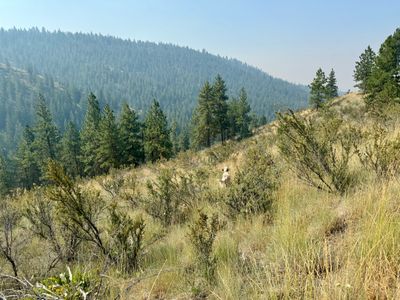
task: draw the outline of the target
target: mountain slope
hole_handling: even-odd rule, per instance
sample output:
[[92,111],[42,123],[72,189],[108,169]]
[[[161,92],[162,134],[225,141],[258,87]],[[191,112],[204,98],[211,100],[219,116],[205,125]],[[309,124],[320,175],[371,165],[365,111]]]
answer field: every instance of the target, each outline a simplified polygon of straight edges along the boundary
[[122,100],[126,100],[138,110],[145,110],[153,98],[157,98],[170,118],[176,118],[180,124],[186,123],[190,117],[195,104],[199,90],[205,80],[212,80],[219,72],[225,80],[230,94],[235,95],[242,86],[247,90],[252,108],[260,114],[271,118],[276,110],[283,107],[300,108],[307,104],[307,89],[303,86],[294,85],[282,80],[274,78],[263,72],[233,59],[228,59],[202,52],[167,44],[125,40],[94,34],[69,33],[41,31],[37,29],[23,30],[2,30],[0,32],[0,62],[7,62],[14,66],[50,76],[70,88],[74,87],[86,91],[91,90],[100,96],[100,100],[110,103],[115,110],[119,108]]

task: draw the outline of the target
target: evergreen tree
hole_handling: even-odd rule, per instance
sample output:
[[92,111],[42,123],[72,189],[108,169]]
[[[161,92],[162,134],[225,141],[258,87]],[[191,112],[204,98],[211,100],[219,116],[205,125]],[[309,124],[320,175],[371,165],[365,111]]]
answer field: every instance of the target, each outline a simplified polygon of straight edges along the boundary
[[46,105],[44,97],[40,94],[36,108],[36,123],[34,129],[35,137],[33,145],[34,145],[35,155],[37,159],[37,162],[43,173],[47,167],[48,160],[54,160],[58,158],[58,145],[59,139],[58,130],[56,126],[53,121],[51,113]]
[[367,83],[367,91],[368,95],[367,104],[371,104],[373,102],[383,102],[400,101],[400,28],[395,31],[395,33],[387,38],[381,46],[375,61],[375,65],[372,69],[372,71]]
[[326,96],[327,100],[337,97],[338,97],[338,92],[337,81],[335,75],[335,73],[333,69],[331,69],[331,70],[328,77],[326,85]]
[[96,152],[99,146],[98,136],[99,124],[101,117],[101,113],[99,103],[94,94],[90,93],[88,97],[88,105],[86,114],[85,118],[81,132],[81,150],[82,154],[81,161],[83,162],[85,175],[92,176],[100,174],[100,166],[97,160],[96,156]]
[[239,131],[238,126],[239,107],[239,103],[238,99],[234,98],[232,98],[228,103],[228,114],[227,112],[228,118],[228,125],[229,123],[227,134],[227,138],[235,138]]
[[326,99],[326,86],[327,80],[324,73],[320,67],[316,72],[316,76],[313,81],[309,86],[310,90],[310,96],[309,100],[310,104],[313,108],[317,109],[321,108]]
[[193,148],[209,147],[211,146],[215,130],[213,119],[213,103],[214,99],[213,92],[213,88],[207,80],[201,90],[198,97],[198,104],[193,114],[192,121],[192,128],[191,143]]
[[246,138],[246,137],[250,136],[250,118],[249,114],[251,110],[247,100],[247,94],[244,88],[242,88],[239,93],[238,106],[238,113],[236,122],[240,139]]
[[83,172],[82,164],[80,160],[81,156],[81,147],[80,134],[76,126],[73,122],[69,122],[67,126],[66,130],[61,140],[60,155],[60,160],[68,175],[73,177],[82,176]]
[[0,197],[6,195],[9,191],[11,188],[11,175],[9,172],[9,168],[6,158],[1,155],[0,156]]
[[98,138],[99,146],[96,150],[96,159],[99,164],[102,171],[107,172],[111,168],[115,168],[119,166],[120,156],[120,150],[118,128],[113,111],[111,109],[108,104],[104,108],[103,116],[100,121],[99,126]]
[[190,141],[189,132],[187,128],[185,127],[186,128],[182,128],[179,134],[178,139],[179,150],[181,151],[185,151],[189,149],[190,145]]
[[130,108],[128,104],[124,103],[122,107],[121,117],[120,115],[119,129],[121,149],[121,165],[137,165],[144,161],[143,143],[141,125],[138,119],[138,117],[134,110]]
[[216,77],[212,88],[213,92],[214,101],[213,102],[213,128],[215,128],[217,134],[219,134],[221,142],[224,143],[228,126],[228,118],[227,114],[228,110],[228,105],[227,103],[228,97],[226,94],[227,90],[226,85],[219,73]]
[[160,107],[160,103],[154,100],[146,117],[144,125],[144,148],[146,160],[149,161],[154,162],[162,158],[170,158],[172,154],[172,144],[170,140],[170,133],[166,117]]
[[171,125],[170,130],[170,138],[172,145],[172,151],[173,155],[176,155],[180,150],[179,146],[178,133],[178,126],[176,120],[174,120]]
[[356,83],[355,87],[359,87],[360,91],[364,93],[367,92],[367,85],[373,69],[375,65],[375,61],[376,57],[375,53],[369,45],[366,50],[360,55],[359,60],[356,64],[353,77]]
[[23,188],[31,189],[33,185],[40,182],[41,173],[35,157],[33,143],[34,145],[34,134],[32,130],[29,126],[26,126],[23,133],[22,138],[20,143],[16,154],[17,172],[17,177],[19,185]]

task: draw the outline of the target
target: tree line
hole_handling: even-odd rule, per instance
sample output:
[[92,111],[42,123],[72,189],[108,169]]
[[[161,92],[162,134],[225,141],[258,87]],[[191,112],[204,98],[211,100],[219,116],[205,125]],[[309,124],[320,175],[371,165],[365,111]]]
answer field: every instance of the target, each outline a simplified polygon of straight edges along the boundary
[[204,51],[197,51],[175,45],[127,40],[94,34],[51,32],[34,28],[27,30],[12,29],[4,30],[0,28],[0,115],[0,142],[10,150],[15,149],[27,120],[33,121],[34,115],[33,101],[39,92],[44,95],[59,127],[64,130],[69,120],[73,120],[78,126],[82,125],[86,109],[86,98],[90,90],[94,93],[102,106],[108,103],[111,109],[118,111],[122,110],[121,99],[125,100],[143,117],[143,112],[147,112],[151,104],[149,100],[156,97],[170,121],[176,120],[177,127],[181,128],[190,122],[196,103],[197,94],[205,80],[213,81],[215,74],[221,74],[227,85],[230,97],[235,96],[243,85],[249,95],[249,102],[259,115],[265,115],[270,121],[277,110],[288,108],[296,109],[307,105],[308,92],[306,87],[292,84],[283,80],[272,77],[262,71],[235,60],[213,55]]
[[56,124],[43,96],[39,95],[35,108],[36,116],[34,126],[25,126],[18,148],[12,156],[0,155],[0,193],[4,194],[14,187],[31,189],[34,185],[46,183],[44,176],[49,160],[58,161],[63,167],[68,175],[72,177],[90,177],[106,173],[111,169],[129,166],[136,166],[146,162],[154,162],[161,159],[169,159],[179,152],[190,148],[197,149],[208,147],[217,142],[224,142],[228,139],[240,139],[250,136],[252,128],[260,125],[267,120],[251,117],[246,91],[242,88],[237,98],[228,99],[225,81],[218,75],[213,83],[205,82],[198,96],[198,103],[190,127],[186,130],[178,131],[174,122],[170,125],[158,101],[154,100],[143,121],[139,119],[137,112],[124,102],[118,119],[108,103],[101,109],[100,103],[94,94],[90,93],[87,99],[87,108],[84,120],[80,129],[73,121],[69,121],[62,135]]

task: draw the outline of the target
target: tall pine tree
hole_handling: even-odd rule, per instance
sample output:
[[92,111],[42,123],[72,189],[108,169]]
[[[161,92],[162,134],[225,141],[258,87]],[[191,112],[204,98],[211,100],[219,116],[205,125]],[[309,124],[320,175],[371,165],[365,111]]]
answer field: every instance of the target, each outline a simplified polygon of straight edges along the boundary
[[94,94],[90,93],[88,97],[88,103],[87,110],[85,118],[81,132],[81,149],[82,155],[81,160],[84,166],[84,174],[88,176],[92,176],[100,174],[100,166],[97,160],[96,156],[96,152],[99,146],[99,142],[98,135],[99,125],[101,117],[101,113],[99,103]]
[[374,102],[381,103],[394,101],[399,102],[400,100],[400,28],[398,28],[393,35],[390,35],[381,46],[378,54],[375,60],[375,64],[367,83],[367,91],[368,95],[367,104],[370,104]]
[[356,64],[353,77],[356,83],[355,87],[358,87],[362,93],[368,92],[367,91],[367,89],[368,81],[372,73],[372,71],[375,65],[376,54],[375,53],[369,45],[366,50],[360,55],[359,59],[360,60],[356,62]]
[[58,158],[58,149],[59,135],[58,130],[56,126],[53,121],[51,113],[46,105],[44,97],[40,94],[36,108],[36,123],[34,129],[35,137],[33,145],[34,145],[35,155],[37,159],[37,162],[43,173],[47,168],[47,164],[49,160],[54,160]]
[[121,165],[137,165],[144,161],[144,153],[143,146],[142,129],[136,113],[133,109],[131,109],[127,103],[123,103],[122,110],[119,125],[120,143],[121,147]]
[[319,68],[316,73],[316,75],[313,81],[309,86],[310,90],[310,96],[309,100],[310,104],[313,108],[317,109],[321,108],[326,99],[326,86],[327,80],[324,73],[321,68]]
[[99,146],[96,150],[96,159],[100,167],[103,172],[107,172],[111,168],[115,168],[119,166],[120,156],[120,152],[119,135],[118,128],[113,111],[111,109],[108,104],[104,107],[104,111],[101,119],[99,125],[98,140]]
[[76,126],[73,122],[69,122],[67,126],[66,130],[61,140],[60,155],[60,159],[63,166],[68,174],[73,177],[82,176],[83,172],[82,164],[80,160],[81,156],[81,147],[80,134]]
[[226,137],[228,126],[228,118],[227,114],[228,110],[228,105],[227,103],[228,97],[226,93],[227,91],[226,85],[222,77],[218,74],[215,79],[212,89],[213,89],[213,94],[214,98],[213,105],[213,128],[215,128],[217,133],[219,136],[223,144]]
[[198,103],[193,115],[192,120],[191,144],[193,148],[210,147],[212,143],[215,130],[214,123],[214,115],[213,104],[214,100],[213,89],[209,82],[206,81],[201,90],[198,97]]
[[250,136],[250,116],[249,114],[251,110],[247,100],[247,94],[244,88],[242,88],[239,93],[238,106],[238,114],[236,122],[240,139],[246,138],[246,137]]
[[32,130],[29,126],[26,126],[23,133],[19,146],[16,153],[17,177],[18,185],[24,188],[28,189],[32,188],[34,184],[40,183],[41,174],[40,169],[37,163],[34,151],[34,134]]
[[166,117],[161,109],[159,102],[154,100],[146,117],[144,125],[144,148],[146,160],[149,161],[154,162],[162,158],[169,159],[172,155],[172,144],[170,140],[170,132],[168,126],[167,118]]
[[338,92],[337,81],[335,75],[335,73],[333,69],[331,69],[331,70],[328,77],[326,85],[326,96],[327,100],[332,99],[336,97],[338,97]]

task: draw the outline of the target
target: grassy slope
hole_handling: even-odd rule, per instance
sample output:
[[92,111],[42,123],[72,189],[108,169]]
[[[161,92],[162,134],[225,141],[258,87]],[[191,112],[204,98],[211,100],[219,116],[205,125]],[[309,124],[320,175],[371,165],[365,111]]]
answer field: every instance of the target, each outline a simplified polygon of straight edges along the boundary
[[[274,217],[272,222],[263,216],[256,216],[251,219],[239,219],[234,222],[228,219],[225,229],[219,232],[214,247],[214,252],[218,260],[216,282],[209,292],[210,299],[379,299],[400,297],[399,265],[400,261],[400,213],[398,197],[400,190],[400,184],[396,178],[384,184],[378,183],[354,161],[353,167],[363,177],[356,190],[343,197],[319,191],[299,181],[280,158],[275,145],[275,123],[266,126],[252,138],[239,143],[230,143],[224,149],[220,146],[198,153],[183,153],[177,158],[168,162],[121,171],[90,181],[88,185],[101,191],[106,198],[111,198],[98,184],[108,178],[114,180],[120,176],[135,178],[137,192],[145,192],[145,181],[154,179],[159,168],[173,168],[185,172],[203,171],[207,174],[209,184],[215,196],[219,191],[218,181],[223,165],[231,166],[233,177],[243,158],[244,150],[257,143],[263,145],[275,156],[283,171],[282,184],[278,191]],[[188,226],[184,224],[172,226],[163,238],[145,249],[143,269],[135,278],[124,278],[113,272],[108,272],[110,286],[125,299],[186,299],[191,297],[191,284],[185,274],[185,268],[193,262],[193,251],[187,239]],[[356,122],[364,119],[361,113],[362,100],[359,95],[349,94],[335,100],[331,105],[343,114],[344,118]],[[132,184],[126,183],[119,193],[119,202],[133,214],[142,213],[147,221],[147,238],[163,230],[160,225],[138,208],[133,209],[131,203],[123,196],[132,192]],[[198,208],[208,212],[217,212],[224,218],[223,207],[213,198],[196,203]],[[309,114],[314,112],[304,111],[300,114]]]

